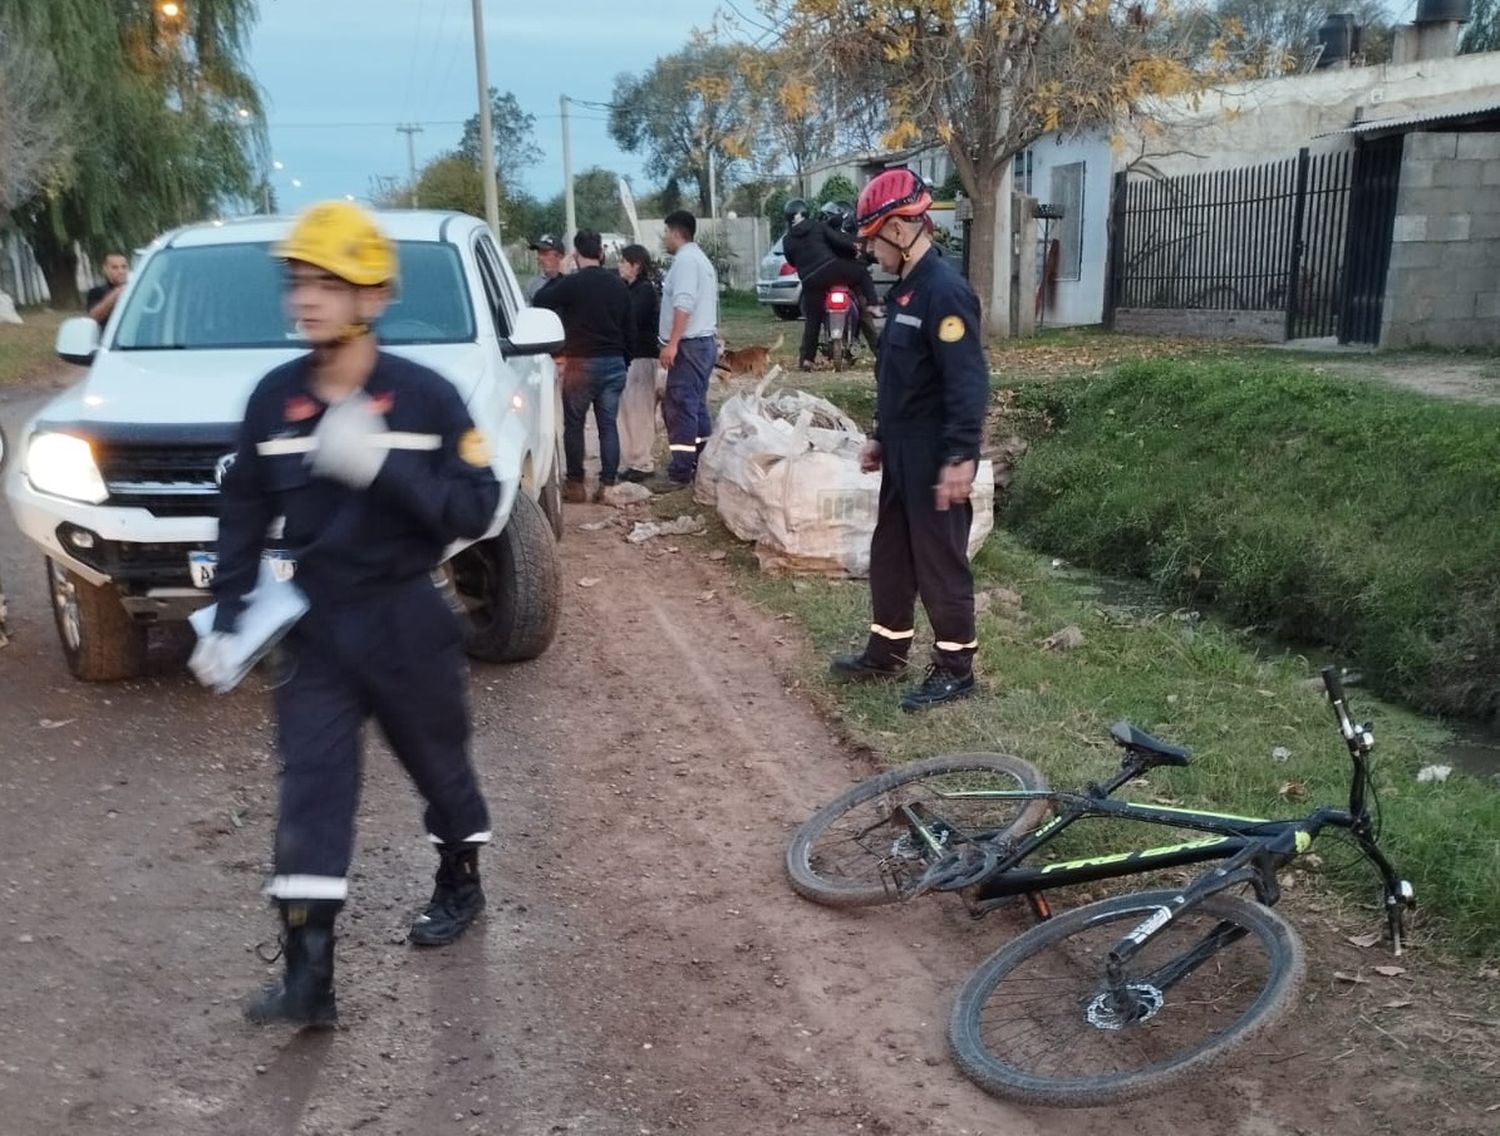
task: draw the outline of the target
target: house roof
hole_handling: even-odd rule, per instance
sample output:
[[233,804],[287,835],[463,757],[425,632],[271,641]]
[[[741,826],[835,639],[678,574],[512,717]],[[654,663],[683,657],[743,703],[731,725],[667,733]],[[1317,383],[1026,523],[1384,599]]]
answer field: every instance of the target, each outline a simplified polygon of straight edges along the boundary
[[1493,92],[1484,100],[1449,104],[1408,115],[1362,121],[1347,127],[1321,133],[1318,137],[1352,134],[1367,137],[1381,134],[1400,133],[1442,124],[1456,124],[1484,121],[1488,119],[1500,119],[1500,92]]

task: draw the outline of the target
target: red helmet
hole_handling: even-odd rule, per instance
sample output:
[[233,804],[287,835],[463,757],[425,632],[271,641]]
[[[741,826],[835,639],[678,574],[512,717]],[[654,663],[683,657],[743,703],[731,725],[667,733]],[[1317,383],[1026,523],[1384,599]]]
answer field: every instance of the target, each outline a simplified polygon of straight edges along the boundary
[[932,208],[933,198],[926,184],[911,170],[902,167],[885,170],[868,183],[860,194],[856,210],[856,223],[860,237],[868,237],[874,234],[886,218],[893,216],[906,217],[921,217]]

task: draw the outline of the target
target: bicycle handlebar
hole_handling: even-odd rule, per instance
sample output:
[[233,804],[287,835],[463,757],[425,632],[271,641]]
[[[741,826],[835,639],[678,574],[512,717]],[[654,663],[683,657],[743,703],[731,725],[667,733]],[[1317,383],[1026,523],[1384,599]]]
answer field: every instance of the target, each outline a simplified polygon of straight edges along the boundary
[[1337,705],[1345,701],[1345,694],[1338,668],[1330,666],[1322,669],[1321,674],[1331,702]]

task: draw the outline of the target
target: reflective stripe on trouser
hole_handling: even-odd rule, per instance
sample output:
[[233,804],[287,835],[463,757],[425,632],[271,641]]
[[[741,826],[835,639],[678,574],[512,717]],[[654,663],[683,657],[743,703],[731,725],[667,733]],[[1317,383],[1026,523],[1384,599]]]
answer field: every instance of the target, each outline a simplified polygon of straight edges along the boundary
[[717,345],[712,335],[681,341],[674,365],[668,371],[662,409],[667,430],[670,458],[667,474],[674,481],[689,482],[695,477],[699,449],[712,430],[707,404],[708,387],[717,354]]
[[654,468],[653,452],[657,419],[657,377],[660,367],[655,357],[631,360],[618,412],[621,469],[648,472]]
[[367,717],[375,718],[396,756],[426,802],[425,830],[446,842],[460,842],[490,831],[490,820],[468,753],[467,673],[460,624],[428,577],[424,576],[343,606],[315,605],[285,640],[293,676],[276,694],[282,773],[273,878],[267,892],[281,899],[340,899],[352,856],[361,774],[361,732]]
[[914,626],[915,603],[919,594],[935,634],[934,662],[962,674],[971,668],[976,641],[972,575],[966,550],[973,512],[967,503],[940,513],[935,507],[933,488],[941,462],[936,438],[885,440],[877,526],[872,537],[870,579],[874,623],[866,651],[874,659],[906,658],[910,640],[898,641],[877,634],[877,629],[902,629]]

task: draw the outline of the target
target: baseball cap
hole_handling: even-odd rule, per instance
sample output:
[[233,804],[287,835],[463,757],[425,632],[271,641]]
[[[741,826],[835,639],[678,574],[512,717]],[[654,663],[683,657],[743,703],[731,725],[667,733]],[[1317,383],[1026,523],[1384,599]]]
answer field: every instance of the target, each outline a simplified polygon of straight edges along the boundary
[[530,244],[530,249],[536,251],[564,251],[563,241],[557,236],[550,234],[543,234]]

